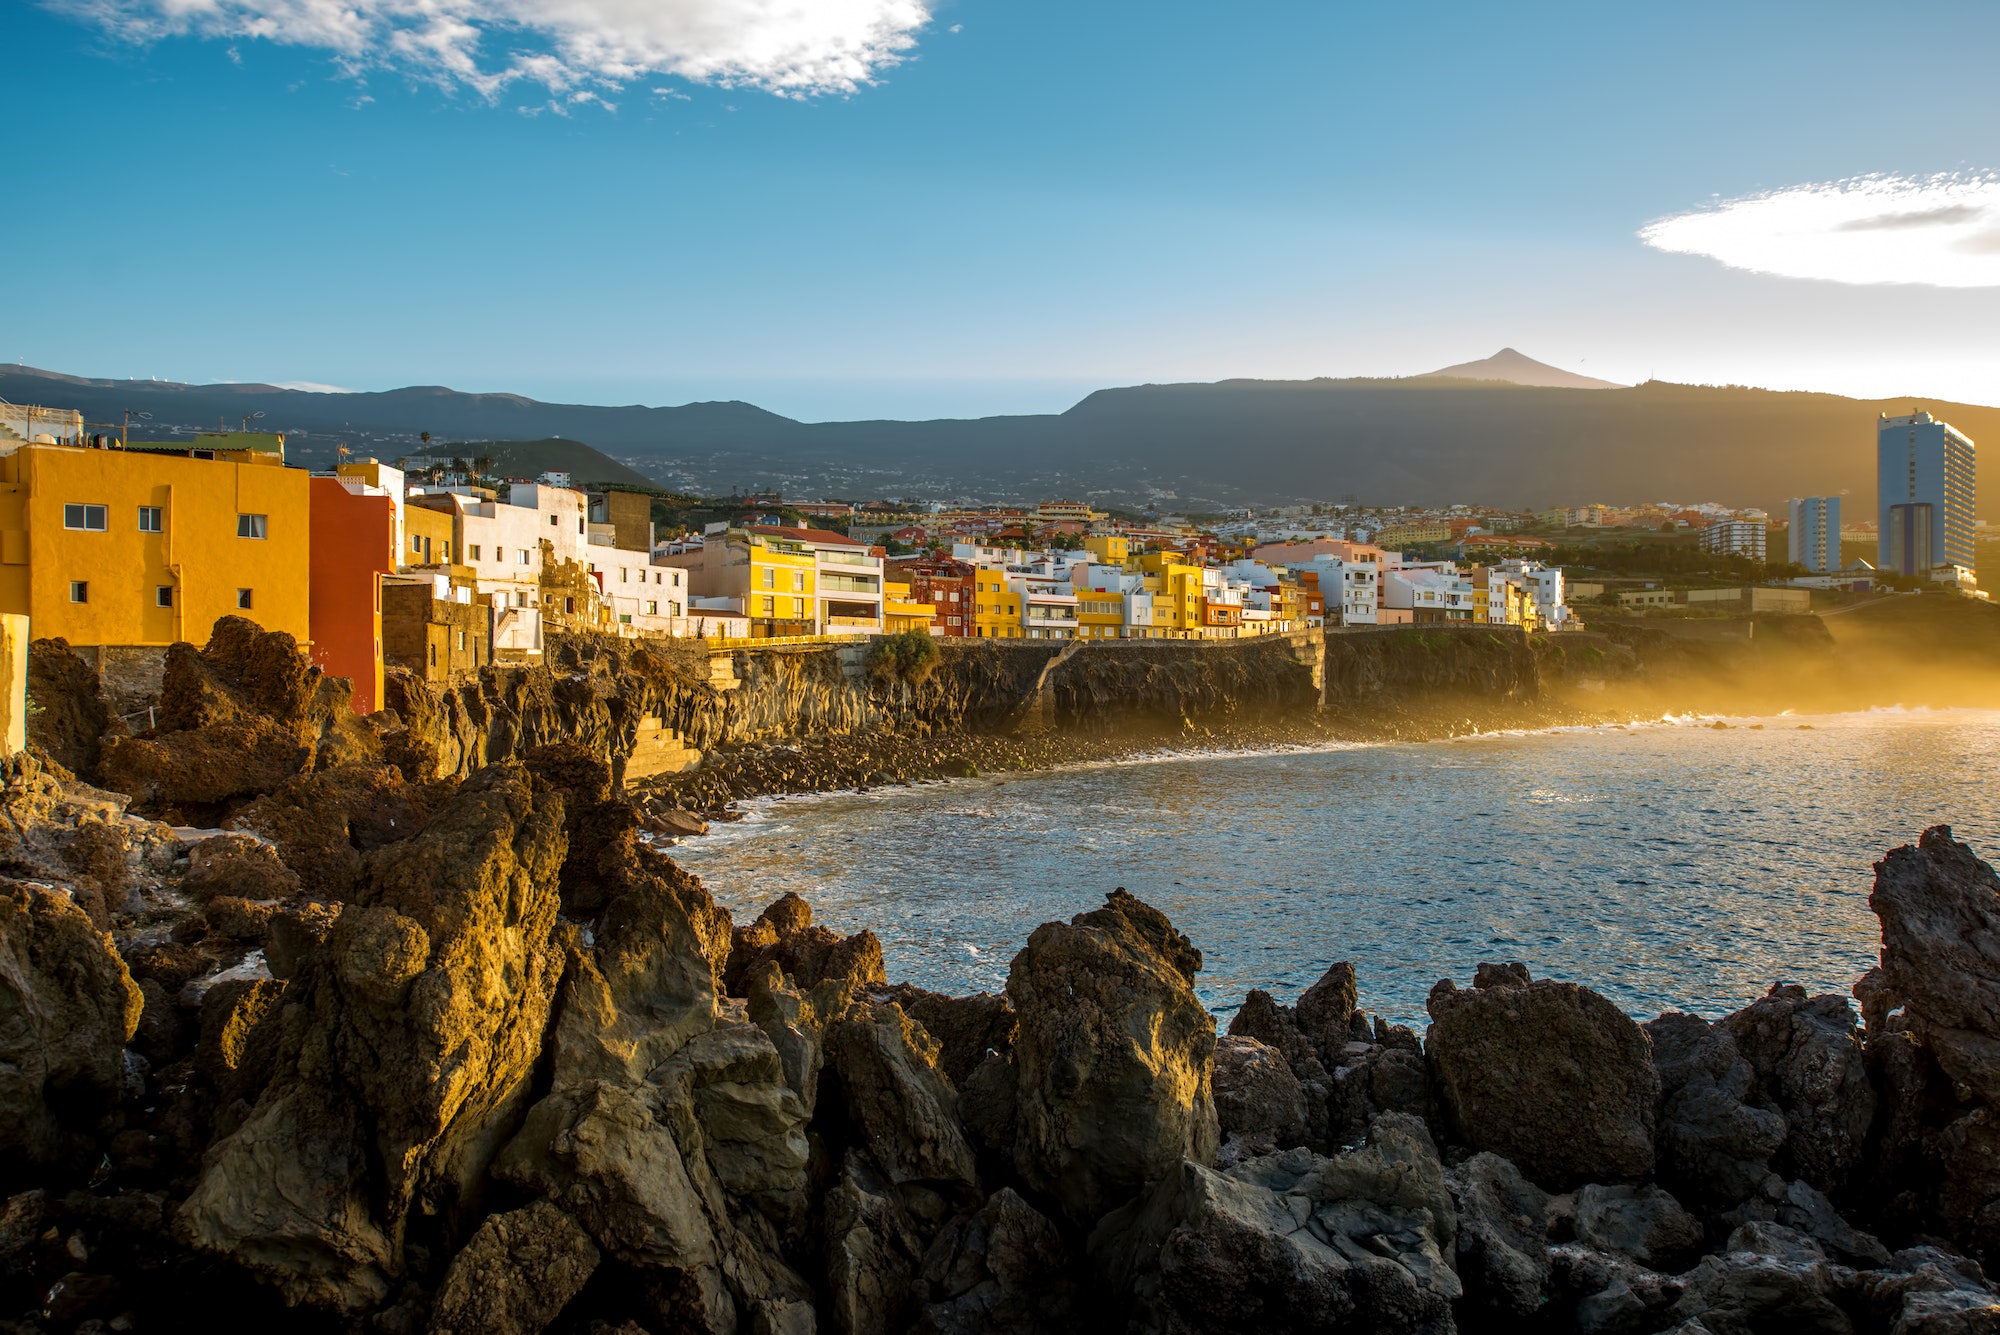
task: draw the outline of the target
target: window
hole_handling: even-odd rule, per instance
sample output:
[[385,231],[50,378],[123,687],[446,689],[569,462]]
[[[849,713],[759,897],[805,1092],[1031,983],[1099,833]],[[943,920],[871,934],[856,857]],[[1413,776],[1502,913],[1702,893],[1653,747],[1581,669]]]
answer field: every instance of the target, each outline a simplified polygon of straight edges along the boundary
[[106,531],[108,527],[108,509],[105,505],[85,504],[64,504],[64,525],[66,529],[90,531]]
[[466,648],[466,632],[460,629],[457,633],[457,646],[459,651],[463,652]]
[[659,605],[657,601],[649,601],[647,604],[647,615],[657,616]]
[[88,581],[70,581],[69,595],[71,603],[88,603]]
[[248,588],[238,588],[236,605],[239,610],[250,610],[252,606],[252,590]]
[[530,564],[531,556],[529,549],[521,549],[519,553],[519,564],[524,566]]
[[557,526],[559,522],[559,516],[552,514],[549,517],[549,522],[551,526]]
[[139,531],[155,533],[163,531],[163,509],[157,506],[139,506],[137,510]]
[[769,595],[762,598],[762,609],[764,617],[770,617],[775,615],[775,599]]
[[620,582],[623,583],[629,582],[629,572],[628,568],[623,567],[619,568]]
[[238,518],[237,536],[240,538],[263,539],[267,537],[267,515],[239,513]]
[[414,532],[410,535],[410,549],[413,554],[421,554],[422,548],[422,537]]
[[156,586],[156,606],[163,608],[171,608],[174,604],[172,586]]
[[478,544],[472,544],[469,549],[470,551],[470,559],[478,562],[481,558],[482,546]]
[[763,588],[775,588],[775,580],[776,572],[774,568],[767,566],[761,570]]
[[431,667],[436,667],[436,651],[437,647],[434,641],[428,645],[429,653],[429,663]]

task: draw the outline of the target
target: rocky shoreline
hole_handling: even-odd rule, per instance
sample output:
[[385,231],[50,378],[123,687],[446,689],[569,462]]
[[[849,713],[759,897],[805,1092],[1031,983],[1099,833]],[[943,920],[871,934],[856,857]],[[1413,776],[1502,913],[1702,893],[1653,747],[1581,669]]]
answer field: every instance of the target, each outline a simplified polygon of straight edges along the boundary
[[[1252,991],[1221,1034],[1193,990],[1202,954],[1163,914],[1122,890],[1028,936],[1000,994],[948,997],[889,980],[873,933],[833,931],[790,894],[740,923],[645,836],[655,806],[616,789],[604,758],[575,743],[543,744],[458,777],[405,781],[406,737],[342,718],[289,645],[239,638],[170,662],[170,727],[104,743],[103,772],[136,793],[97,788],[33,752],[6,760],[0,778],[0,1333],[284,1328],[334,1332],[768,1333],[1313,1331],[1944,1335],[2000,1330],[2000,1301],[1984,1270],[2000,1261],[2000,878],[1942,826],[1876,864],[1882,959],[1846,998],[1780,985],[1719,1021],[1673,1013],[1639,1024],[1587,987],[1501,960],[1433,989],[1424,1033],[1367,1013],[1364,979],[1340,961],[1296,999]],[[159,820],[224,775],[235,788],[216,831]],[[745,783],[817,779],[769,758]]]

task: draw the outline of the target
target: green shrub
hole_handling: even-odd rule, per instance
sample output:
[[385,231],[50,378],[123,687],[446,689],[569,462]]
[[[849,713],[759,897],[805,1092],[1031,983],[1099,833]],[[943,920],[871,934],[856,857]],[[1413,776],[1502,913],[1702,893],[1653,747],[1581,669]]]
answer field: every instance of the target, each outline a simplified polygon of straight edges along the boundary
[[883,679],[901,678],[913,682],[926,679],[935,668],[940,656],[935,640],[926,630],[912,629],[880,637],[871,646],[868,657],[868,665],[873,673]]

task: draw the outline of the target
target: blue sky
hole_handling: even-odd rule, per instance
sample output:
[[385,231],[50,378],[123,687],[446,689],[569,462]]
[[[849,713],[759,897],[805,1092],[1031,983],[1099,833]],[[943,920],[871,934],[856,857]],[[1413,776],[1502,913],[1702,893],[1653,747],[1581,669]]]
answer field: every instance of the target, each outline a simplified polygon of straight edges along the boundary
[[[423,382],[598,403],[741,397],[805,418],[1059,410],[1094,386],[1164,380],[1414,373],[1512,345],[1545,361],[1624,382],[1647,378],[2000,400],[2000,245],[1989,244],[2000,86],[1987,75],[2000,20],[1991,4],[1528,5],[840,0],[446,0],[452,33],[413,29],[405,0],[184,0],[179,32],[156,0],[63,0],[0,5],[0,50],[35,52],[36,95],[9,103],[10,176],[31,183],[0,216],[15,313],[0,358],[89,375],[321,383],[369,390]],[[1851,187],[1799,190],[1862,177],[1894,177],[1859,205]],[[1648,246],[1642,227],[1703,210]],[[1715,204],[1789,190],[1754,207]]]

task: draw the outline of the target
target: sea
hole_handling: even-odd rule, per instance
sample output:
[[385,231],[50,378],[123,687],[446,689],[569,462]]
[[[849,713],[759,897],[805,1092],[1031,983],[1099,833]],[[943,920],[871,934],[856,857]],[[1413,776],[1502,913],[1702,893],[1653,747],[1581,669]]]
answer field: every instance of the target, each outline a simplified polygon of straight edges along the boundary
[[1466,984],[1480,961],[1522,960],[1535,975],[1589,984],[1639,1019],[1676,1009],[1714,1018],[1749,1003],[1780,981],[1843,994],[1876,959],[1880,930],[1867,902],[1877,858],[1945,822],[1983,857],[1999,855],[2000,711],[1892,709],[1849,714],[1752,718],[1668,717],[1654,722],[1486,734],[1430,743],[1330,745],[1236,753],[1154,753],[1103,765],[747,803],[743,819],[668,850],[744,922],[786,890],[807,898],[817,921],[844,933],[871,928],[882,941],[889,978],[952,994],[1003,990],[1010,962],[1035,926],[1095,908],[1117,886],[1162,909],[1204,954],[1196,991],[1218,1016],[1231,1013],[1251,987],[1290,1002],[1338,959],[1356,965],[1363,1006],[1394,1023],[1424,1025],[1426,996],[1441,977]]

